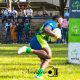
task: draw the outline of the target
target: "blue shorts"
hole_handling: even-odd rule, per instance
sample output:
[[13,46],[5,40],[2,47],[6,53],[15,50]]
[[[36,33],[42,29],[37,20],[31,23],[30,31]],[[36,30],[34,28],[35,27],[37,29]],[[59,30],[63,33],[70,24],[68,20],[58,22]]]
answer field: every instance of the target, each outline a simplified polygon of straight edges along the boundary
[[33,49],[39,50],[42,49],[42,48],[39,42],[38,41],[36,36],[35,36],[31,39],[30,43],[30,47]]
[[33,37],[30,42],[30,45],[32,49],[40,50],[46,47],[50,47],[49,46],[47,42],[42,36],[38,35],[37,35]]

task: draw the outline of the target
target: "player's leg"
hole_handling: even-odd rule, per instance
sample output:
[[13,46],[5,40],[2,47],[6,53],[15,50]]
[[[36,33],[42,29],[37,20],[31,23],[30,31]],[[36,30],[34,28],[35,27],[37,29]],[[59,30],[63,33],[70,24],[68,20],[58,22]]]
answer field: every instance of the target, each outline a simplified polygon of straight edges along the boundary
[[23,49],[22,52],[24,49],[24,52],[36,54],[38,56],[42,59],[43,59],[43,61],[40,66],[39,70],[37,72],[36,78],[41,78],[43,75],[44,70],[47,68],[51,60],[50,61],[51,57],[51,54],[52,56],[51,51],[49,47],[47,47],[41,50],[37,50],[29,48],[24,46],[25,47],[23,47],[19,50]]
[[51,59],[47,59],[43,60],[43,61],[40,66],[39,71],[38,69],[36,77],[38,78],[43,76],[44,70],[48,67],[50,62],[51,62]]
[[32,52],[33,54],[37,54],[35,55],[42,57],[40,58],[49,59],[52,57],[48,54],[48,52],[44,50],[37,50],[33,49]]
[[[26,52],[29,54],[30,53],[36,54],[37,56],[40,56],[41,58],[44,58],[44,59],[50,59],[52,57],[49,55],[49,51],[47,51],[47,48],[49,48],[49,50],[50,50],[49,46],[48,46],[47,42],[44,41],[44,43],[42,44],[42,46],[41,45],[38,41],[36,37],[33,37],[30,43],[31,48],[30,47],[26,47],[26,46],[22,47],[18,50],[18,54],[21,54],[21,53]],[[43,49],[43,47],[46,47]],[[43,45],[44,45],[44,46]],[[42,47],[43,46],[43,47]]]
[[42,58],[46,59],[50,59],[51,57],[49,54],[49,52],[51,52],[50,48],[49,47],[49,46],[46,41],[41,38],[40,41],[41,41],[40,43],[36,37],[35,36],[33,40],[32,38],[32,41],[30,43],[31,48],[33,49],[32,52],[33,53],[41,57]]
[[[35,77],[41,77],[42,76],[44,71],[48,66],[51,61],[51,59],[46,59],[42,58],[39,56],[37,56],[41,59],[41,63],[40,68],[37,73],[37,76]],[[48,48],[44,48],[44,49],[50,57],[51,56],[52,56],[51,50],[48,46]]]
[[49,66],[48,65],[51,61],[52,53],[50,47],[46,47],[48,48],[45,48],[45,50],[50,57],[50,59],[43,59],[41,66],[44,70],[45,69]]
[[[39,56],[40,58],[43,59],[43,61],[42,64],[41,64],[40,69],[38,70],[38,72],[37,72],[37,77],[41,77],[43,75],[44,69],[48,66],[49,63],[50,63],[51,56],[52,54],[51,54],[51,50],[50,47],[48,46],[47,42],[44,42],[43,45],[42,44],[40,45],[36,40],[35,38],[31,41],[31,48],[25,46],[19,49],[18,54],[21,54],[22,52],[27,52],[29,55],[30,53],[36,54],[37,56]],[[42,45],[42,46],[41,46]],[[41,47],[42,47],[42,48]],[[32,48],[32,49],[31,49]]]
[[46,59],[50,59],[51,57],[48,53],[47,51],[43,50],[38,50],[32,49],[29,47],[23,46],[25,47],[21,47],[18,51],[18,54],[20,54],[24,52],[26,52],[28,54],[32,53],[38,55],[36,56],[40,56],[42,58]]

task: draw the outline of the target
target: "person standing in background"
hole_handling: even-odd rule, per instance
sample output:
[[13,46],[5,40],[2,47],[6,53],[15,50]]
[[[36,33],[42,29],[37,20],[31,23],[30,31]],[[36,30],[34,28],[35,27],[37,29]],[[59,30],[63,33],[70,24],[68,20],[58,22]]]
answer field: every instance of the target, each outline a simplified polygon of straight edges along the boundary
[[6,42],[10,42],[11,40],[11,32],[10,28],[12,25],[11,21],[11,17],[9,16],[5,24],[6,36]]
[[26,20],[26,22],[24,24],[24,32],[26,43],[29,43],[30,42],[30,38],[29,35],[30,37],[30,32],[31,26],[28,20]]
[[25,16],[26,18],[25,13],[26,15],[25,10],[26,6],[22,6],[24,5],[20,6],[19,2],[17,2],[18,7],[20,10],[19,16],[21,17],[23,22],[25,22],[26,19]]
[[9,15],[9,12],[7,8],[6,7],[3,11],[2,9],[2,15],[3,13],[2,18],[2,22],[3,24],[5,19],[6,20],[6,22]]
[[62,25],[62,42],[66,44],[68,41],[67,42],[68,32],[68,28],[69,22],[67,17],[64,17]]
[[25,7],[24,6],[20,6],[18,1],[17,3],[19,10],[20,8],[21,16],[24,16],[25,15],[24,10],[25,12]]
[[11,28],[11,36],[13,43],[17,43],[17,35],[15,22],[13,22]]
[[17,43],[22,43],[23,32],[24,24],[22,20],[20,21],[18,21],[16,26],[17,36]]
[[13,19],[13,22],[14,20],[17,16],[17,11],[13,8],[12,12],[11,10],[11,15]]
[[33,9],[32,11],[30,3],[28,3],[27,8],[25,11],[25,15],[28,19],[30,24],[31,21],[31,17],[33,16]]

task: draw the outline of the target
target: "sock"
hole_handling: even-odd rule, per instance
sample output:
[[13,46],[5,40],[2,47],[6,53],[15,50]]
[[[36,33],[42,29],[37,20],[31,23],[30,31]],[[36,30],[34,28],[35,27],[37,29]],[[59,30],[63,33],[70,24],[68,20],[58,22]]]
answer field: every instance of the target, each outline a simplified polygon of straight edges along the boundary
[[26,47],[26,52],[29,53],[33,52],[32,51],[32,50],[29,46],[27,49]]
[[40,68],[37,73],[37,76],[41,77],[43,75],[44,69],[42,68]]

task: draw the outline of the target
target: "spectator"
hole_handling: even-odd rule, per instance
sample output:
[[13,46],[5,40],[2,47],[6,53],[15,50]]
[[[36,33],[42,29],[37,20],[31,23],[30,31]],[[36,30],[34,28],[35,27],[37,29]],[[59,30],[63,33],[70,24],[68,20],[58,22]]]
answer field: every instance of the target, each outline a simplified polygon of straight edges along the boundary
[[14,8],[11,12],[11,17],[12,15],[13,20],[14,22],[14,20],[17,16],[17,12]]
[[22,39],[23,33],[22,35],[23,32],[24,24],[21,20],[21,22],[19,21],[16,26],[17,36],[17,43],[22,43]]
[[69,23],[67,18],[66,17],[63,19],[62,28],[62,42],[66,44],[67,43],[68,31],[68,27]]
[[25,7],[24,6],[20,6],[19,3],[20,2],[17,2],[18,6],[19,10],[20,8],[21,15],[19,16],[24,16],[25,14]]
[[64,17],[67,17],[68,19],[69,15],[69,11],[67,10],[65,11],[64,12]]
[[11,17],[8,17],[8,18],[5,24],[6,34],[6,42],[10,42],[11,40],[11,32],[10,28],[12,25],[11,21]]
[[21,13],[19,11],[17,17],[17,23],[21,17],[21,15],[20,17]]
[[11,28],[11,36],[13,43],[17,43],[17,35],[15,22],[13,22]]
[[31,42],[29,40],[30,30],[31,26],[29,22],[30,21],[26,21],[26,23],[24,25],[24,32],[26,40],[26,44],[27,43]]
[[19,14],[23,21],[24,23],[26,19],[25,16],[26,12],[25,14],[25,7],[24,6],[20,6],[19,3],[18,1],[17,3],[20,10],[20,13]]
[[25,11],[25,15],[29,20],[29,24],[31,22],[31,18],[33,15],[33,9],[32,11],[31,6],[32,5],[28,4],[27,9]]
[[2,18],[2,24],[4,21],[5,19],[6,21],[9,15],[9,12],[7,8],[6,7],[3,11],[2,9],[2,15],[3,13]]

